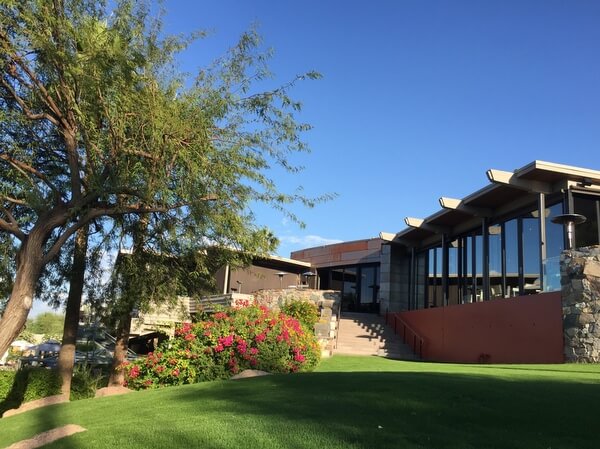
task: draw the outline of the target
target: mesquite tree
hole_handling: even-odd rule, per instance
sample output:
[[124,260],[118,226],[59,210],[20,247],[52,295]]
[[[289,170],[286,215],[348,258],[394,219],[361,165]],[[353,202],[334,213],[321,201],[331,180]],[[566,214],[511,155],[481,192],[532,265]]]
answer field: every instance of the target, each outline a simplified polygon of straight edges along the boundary
[[144,2],[125,0],[109,3],[87,0],[4,0],[0,5],[0,230],[6,252],[14,255],[12,291],[0,322],[0,350],[2,354],[24,325],[42,272],[79,230],[93,222],[97,225],[124,218],[148,216],[160,224],[160,230],[185,234],[186,240],[256,252],[272,249],[272,237],[255,223],[250,207],[257,200],[281,209],[295,200],[310,206],[322,198],[309,199],[297,192],[280,193],[268,173],[275,163],[292,173],[298,169],[289,162],[291,153],[307,150],[299,135],[309,127],[296,121],[295,114],[301,106],[289,98],[288,92],[298,80],[319,76],[311,72],[269,91],[255,91],[255,81],[263,86],[270,75],[255,32],[245,33],[223,58],[201,71],[192,82],[176,72],[175,57],[191,40],[162,35],[159,19],[152,19]]

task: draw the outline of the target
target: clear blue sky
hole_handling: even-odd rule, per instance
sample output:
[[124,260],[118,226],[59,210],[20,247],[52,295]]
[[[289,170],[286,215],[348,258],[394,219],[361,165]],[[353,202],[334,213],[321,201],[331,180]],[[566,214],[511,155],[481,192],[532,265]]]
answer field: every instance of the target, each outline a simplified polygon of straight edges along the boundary
[[586,1],[311,1],[303,2],[222,0],[217,2],[165,0],[167,31],[212,30],[210,37],[196,44],[180,58],[184,69],[193,71],[234,43],[238,35],[256,22],[267,46],[276,50],[271,66],[281,82],[312,68],[324,74],[322,80],[304,83],[293,94],[305,104],[301,118],[315,126],[305,137],[314,151],[301,161],[308,168],[299,176],[279,181],[286,190],[302,184],[309,195],[337,191],[339,198],[312,210],[296,209],[307,225],[305,230],[286,222],[281,215],[262,208],[257,209],[258,221],[271,227],[282,240],[278,253],[287,257],[292,250],[333,240],[350,240],[377,236],[380,231],[401,231],[405,215],[423,217],[437,211],[439,196],[462,197],[486,185],[486,168],[513,170],[536,159],[600,169],[600,2]]
[[[305,230],[285,220],[282,215],[266,208],[256,208],[257,222],[270,226],[282,242],[277,254],[288,257],[291,250],[337,241],[376,237],[380,231],[395,232],[404,228],[404,216],[424,217],[438,210],[439,196],[462,197],[486,185],[485,169],[513,170],[536,159],[600,169],[600,1],[421,1],[300,1],[222,0],[216,1],[164,0],[166,31],[172,33],[209,30],[211,35],[193,46],[179,58],[182,69],[192,73],[223,53],[251,24],[258,24],[266,46],[276,50],[271,66],[280,83],[311,69],[323,73],[323,80],[301,84],[293,93],[305,105],[300,119],[315,126],[305,137],[314,151],[298,161],[307,167],[301,175],[278,179],[283,189],[289,191],[302,184],[307,194],[338,193],[338,199],[310,210],[294,209],[306,223]],[[36,313],[46,309],[36,302]]]

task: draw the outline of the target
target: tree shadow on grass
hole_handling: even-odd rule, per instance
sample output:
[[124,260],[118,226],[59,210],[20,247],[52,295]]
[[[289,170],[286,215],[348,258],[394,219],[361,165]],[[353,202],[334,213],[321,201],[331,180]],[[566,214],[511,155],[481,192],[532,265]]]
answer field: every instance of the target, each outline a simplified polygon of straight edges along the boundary
[[[597,448],[597,405],[600,401],[600,384],[531,379],[501,378],[475,374],[362,372],[346,373],[329,372],[281,376],[272,376],[236,381],[216,382],[130,395],[89,403],[86,415],[71,409],[70,414],[79,414],[77,422],[91,431],[52,444],[47,448],[94,447],[186,448],[199,447],[212,449],[233,448],[549,448]],[[49,410],[34,415],[42,419],[52,420]]]
[[[190,387],[178,389],[169,399],[177,404],[181,417],[171,420],[162,433],[133,430],[136,447],[202,447],[218,449],[229,447],[329,447],[386,448],[410,447],[455,448],[518,448],[597,447],[596,407],[600,397],[600,385],[533,380],[500,379],[474,375],[431,373],[361,373],[316,373],[308,375],[275,376],[224,383],[215,388],[195,389]],[[164,420],[159,408],[155,410],[143,410],[139,423]],[[178,422],[186,417],[191,421],[187,424]],[[204,421],[205,416],[213,416],[212,420]]]
[[[5,412],[9,410],[18,408],[25,403],[31,400],[41,399],[44,397],[60,394],[60,381],[58,377],[54,377],[55,373],[42,368],[24,368],[16,372],[14,378],[10,391],[7,395],[0,403],[0,416]],[[39,411],[36,416],[37,421],[36,426],[44,431],[52,429],[58,426],[56,421],[54,412],[56,405],[43,407],[47,410],[35,409]],[[71,446],[67,440],[62,447],[75,449],[75,446]]]

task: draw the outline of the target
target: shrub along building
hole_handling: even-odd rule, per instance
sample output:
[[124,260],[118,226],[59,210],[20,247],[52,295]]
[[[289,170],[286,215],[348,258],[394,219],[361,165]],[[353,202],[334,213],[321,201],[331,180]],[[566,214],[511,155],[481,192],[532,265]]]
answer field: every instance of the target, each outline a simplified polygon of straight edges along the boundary
[[[587,221],[575,226],[571,244],[573,248],[600,245],[600,171],[540,161],[535,161],[512,172],[491,169],[486,172],[490,184],[462,199],[439,197],[440,210],[426,218],[406,217],[406,229],[394,234],[383,232],[376,238],[306,249],[292,253],[291,258],[310,263],[317,276],[315,283],[321,288],[339,290],[342,296],[342,311],[380,312],[428,359],[455,361],[528,362],[562,362],[565,356],[570,360],[598,360],[600,345],[600,328],[593,315],[599,308],[600,283],[597,252],[587,252],[586,258],[570,257],[565,214],[581,214]],[[563,349],[563,314],[569,317],[569,348]],[[561,299],[570,294],[569,305]],[[561,298],[561,267],[563,273]],[[567,264],[579,264],[575,269]]]

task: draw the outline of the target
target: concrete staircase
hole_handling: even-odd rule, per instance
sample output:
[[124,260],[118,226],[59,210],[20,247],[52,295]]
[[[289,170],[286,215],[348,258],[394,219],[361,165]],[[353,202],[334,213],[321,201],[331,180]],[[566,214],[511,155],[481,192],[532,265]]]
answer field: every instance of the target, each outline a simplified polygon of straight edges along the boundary
[[417,360],[419,359],[408,345],[404,344],[400,336],[395,335],[393,329],[385,324],[384,318],[374,314],[358,313],[344,313],[341,318],[339,324],[337,345],[332,354],[365,355],[375,355],[389,358],[407,360]]

